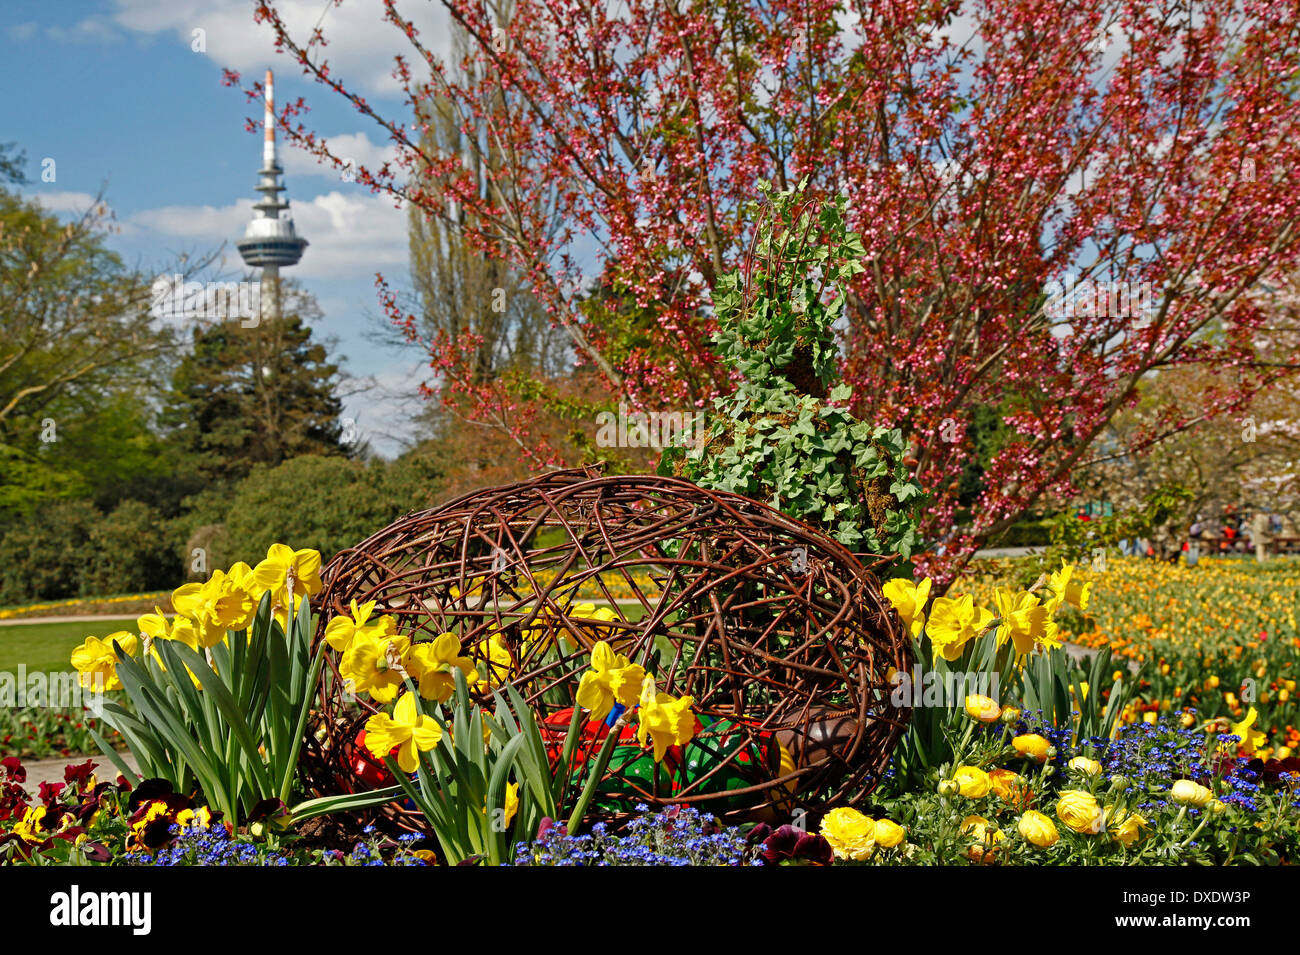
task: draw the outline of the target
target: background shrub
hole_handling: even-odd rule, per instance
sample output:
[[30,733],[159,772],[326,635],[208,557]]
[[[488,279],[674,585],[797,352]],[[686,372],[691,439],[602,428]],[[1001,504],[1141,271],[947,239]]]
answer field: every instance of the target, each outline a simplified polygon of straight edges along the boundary
[[431,506],[437,486],[436,472],[418,459],[405,458],[391,464],[379,461],[366,464],[340,457],[302,456],[270,468],[258,467],[236,486],[224,524],[229,553],[209,568],[242,559],[252,564],[264,557],[268,547],[276,541],[319,550],[326,561],[335,553],[361,541],[405,513]]
[[28,516],[13,519],[0,538],[0,604],[7,605],[77,596],[87,571],[92,529],[101,516],[89,501],[59,501],[46,504]]
[[154,508],[138,500],[126,500],[91,526],[85,571],[79,582],[79,594],[85,596],[130,593],[167,589],[175,586],[182,576],[182,567],[171,527]]

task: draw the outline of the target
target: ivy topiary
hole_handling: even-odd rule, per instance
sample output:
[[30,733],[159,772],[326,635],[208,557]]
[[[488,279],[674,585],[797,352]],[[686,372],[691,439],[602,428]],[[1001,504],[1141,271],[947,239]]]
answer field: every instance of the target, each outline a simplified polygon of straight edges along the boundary
[[838,348],[833,328],[845,308],[847,283],[861,271],[862,239],[845,227],[846,198],[840,197],[817,206],[803,198],[806,181],[795,190],[774,193],[766,182],[759,185],[768,202],[744,267],[721,277],[713,296],[718,328],[713,340],[719,356],[740,379],[734,394],[715,400],[709,425],[692,447],[669,447],[661,457],[658,473],[686,478],[706,488],[730,491],[758,499],[823,530],[854,552],[897,555],[905,563],[917,544],[916,512],[923,495],[904,464],[905,444],[900,431],[858,420],[847,410],[852,388],[837,380]]

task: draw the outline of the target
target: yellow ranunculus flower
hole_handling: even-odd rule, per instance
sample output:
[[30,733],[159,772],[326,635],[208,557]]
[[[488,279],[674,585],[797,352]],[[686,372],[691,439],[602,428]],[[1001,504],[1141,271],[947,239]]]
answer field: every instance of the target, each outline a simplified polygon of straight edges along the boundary
[[882,593],[891,604],[914,639],[919,639],[925,622],[924,607],[928,600],[933,581],[927,577],[918,584],[901,578],[892,578],[883,585]]
[[1007,588],[997,588],[994,594],[998,617],[1002,619],[997,631],[997,643],[1000,648],[1010,639],[1018,657],[1028,655],[1045,636],[1050,614],[1036,595],[1027,591],[1017,592]]
[[997,721],[1001,715],[1001,709],[998,703],[989,697],[978,694],[970,694],[965,697],[964,708],[967,715],[981,723],[991,723]]
[[874,839],[876,844],[884,849],[893,848],[903,843],[906,835],[906,829],[889,819],[874,820]]
[[643,666],[630,663],[626,657],[617,653],[604,641],[599,641],[593,647],[591,653],[592,661],[591,668],[583,674],[576,697],[577,703],[590,711],[594,720],[603,720],[617,703],[629,707],[638,702],[646,676]]
[[869,858],[875,847],[875,822],[871,819],[853,808],[841,807],[829,811],[822,819],[820,832],[830,845],[836,858],[855,861],[863,861]]
[[1056,816],[1068,827],[1074,831],[1085,834],[1094,834],[1102,830],[1104,823],[1104,813],[1094,796],[1086,791],[1076,790],[1062,790],[1057,803]]
[[1077,756],[1068,761],[1068,768],[1075,771],[1086,775],[1093,776],[1098,775],[1102,769],[1101,764],[1096,760],[1083,756]]
[[415,771],[418,764],[418,752],[431,751],[442,738],[442,729],[434,719],[419,712],[415,696],[407,691],[395,704],[392,717],[385,713],[376,714],[367,719],[365,745],[372,755],[382,759],[396,747],[398,751],[397,762],[400,769],[407,773]]
[[696,727],[696,716],[690,708],[694,699],[689,695],[676,699],[665,693],[657,693],[653,679],[646,677],[644,681],[638,714],[638,742],[645,747],[647,734],[653,742],[655,762],[661,762],[669,746],[684,745],[693,738]]
[[1127,848],[1131,846],[1140,837],[1142,829],[1147,828],[1149,825],[1146,819],[1137,813],[1131,813],[1120,812],[1112,822],[1110,829],[1113,838]]
[[418,679],[420,696],[445,703],[453,695],[455,688],[454,669],[459,669],[465,674],[467,682],[472,685],[478,681],[473,659],[461,655],[461,640],[455,633],[447,632],[439,635],[435,640],[414,645],[406,656],[406,666],[412,676]]
[[340,674],[346,684],[350,683],[353,694],[368,692],[375,702],[386,703],[394,699],[403,681],[404,661],[410,648],[409,638],[405,636],[382,636],[370,634],[358,634],[343,657],[340,667]]
[[116,674],[117,657],[112,646],[116,641],[127,655],[134,656],[140,644],[137,636],[126,631],[118,631],[102,639],[90,636],[78,647],[71,652],[71,664],[79,673],[79,682],[82,689],[101,690],[117,690],[122,686]]
[[970,593],[957,598],[939,597],[934,600],[926,630],[933,646],[936,657],[941,655],[950,662],[957,660],[966,643],[978,636],[985,630],[994,618],[993,614],[985,608],[975,608]]
[[954,772],[953,779],[958,785],[960,795],[969,798],[981,798],[987,795],[991,788],[991,784],[988,774],[980,768],[971,766],[962,766]]
[[1047,761],[1050,744],[1047,739],[1038,734],[1023,734],[1013,738],[1012,743],[1013,748],[1023,756],[1033,759],[1041,763]]
[[1005,802],[1016,808],[1022,808],[1028,804],[1031,794],[1027,779],[1022,775],[1011,770],[999,768],[992,770],[989,774],[991,787],[994,793]]
[[973,841],[967,849],[967,857],[973,861],[986,864],[995,862],[999,844],[1005,838],[1000,830],[992,827],[986,818],[975,815],[969,815],[962,820],[960,832],[971,837]]
[[1181,779],[1174,782],[1170,793],[1171,797],[1175,802],[1192,805],[1199,808],[1204,807],[1213,797],[1212,791],[1206,787],[1188,779]]
[[1059,841],[1059,833],[1051,819],[1044,814],[1035,810],[1027,810],[1021,817],[1018,823],[1017,828],[1020,835],[1033,845],[1042,848],[1050,847]]

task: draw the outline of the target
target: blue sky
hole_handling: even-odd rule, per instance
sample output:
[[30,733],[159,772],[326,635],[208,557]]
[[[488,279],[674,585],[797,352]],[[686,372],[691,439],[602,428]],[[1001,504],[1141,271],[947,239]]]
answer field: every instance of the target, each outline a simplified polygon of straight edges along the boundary
[[[232,243],[250,218],[261,145],[260,134],[244,131],[245,118],[261,116],[260,106],[221,82],[223,66],[257,78],[268,65],[275,70],[278,101],[304,96],[312,110],[305,121],[342,154],[366,165],[380,160],[387,148],[376,128],[341,98],[306,79],[285,57],[274,55],[269,29],[253,22],[250,0],[105,0],[98,2],[6,1],[0,44],[7,94],[0,103],[0,142],[14,142],[27,154],[28,193],[62,215],[84,210],[101,189],[120,230],[110,243],[130,262],[157,271],[178,254],[222,250],[224,277],[238,277],[243,269]],[[398,450],[424,369],[417,353],[380,347],[374,333],[381,320],[373,285],[376,270],[404,289],[408,285],[405,212],[282,142],[280,152],[295,224],[310,244],[300,264],[285,272],[317,295],[325,314],[315,333],[336,339],[346,372],[357,379],[373,379],[373,386],[349,398],[346,413],[357,432],[383,454]],[[390,73],[393,54],[409,47],[394,28],[382,22],[379,0],[354,0],[337,9],[327,0],[291,0],[280,7],[300,36],[324,14],[331,69],[388,115],[403,109]],[[423,37],[437,49],[446,38],[438,5],[418,1],[403,8],[420,16]],[[41,181],[46,159],[54,160],[54,182]]]

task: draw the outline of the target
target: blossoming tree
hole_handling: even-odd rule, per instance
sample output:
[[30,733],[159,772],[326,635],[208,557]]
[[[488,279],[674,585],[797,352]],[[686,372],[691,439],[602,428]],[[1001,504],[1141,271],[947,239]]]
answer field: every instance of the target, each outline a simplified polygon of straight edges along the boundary
[[[383,13],[407,47],[395,59],[395,74],[412,104],[441,96],[456,106],[466,133],[459,151],[430,153],[400,115],[383,115],[330,70],[323,30],[295,37],[272,2],[256,12],[306,74],[352,101],[399,149],[394,164],[356,170],[357,180],[439,217],[467,209],[466,242],[518,268],[612,397],[635,407],[694,406],[730,386],[709,349],[711,285],[738,262],[751,235],[750,201],[763,178],[786,190],[807,176],[814,195],[845,194],[865,251],[843,324],[843,370],[861,418],[901,427],[913,446],[918,479],[936,495],[924,530],[962,556],[1052,493],[1068,491],[1071,473],[1110,418],[1133,402],[1137,383],[1152,370],[1199,361],[1249,369],[1263,312],[1249,293],[1263,277],[1292,264],[1300,251],[1300,102],[1294,97],[1300,28],[1289,3],[1087,0],[1063,6],[1032,0],[904,0],[886,5],[850,0],[718,4],[695,0],[516,0],[508,9],[486,0],[440,0],[451,23],[469,39],[467,56],[444,63],[391,0]],[[504,428],[528,428],[528,401],[462,373],[472,341],[427,341],[437,376]],[[956,487],[974,451],[968,425],[991,407],[1010,429],[985,467],[978,501],[959,508]],[[608,310],[584,308],[584,283],[614,290],[647,318],[633,328]],[[327,162],[345,162],[298,120],[299,102],[279,117],[286,135]],[[544,444],[531,453],[538,467],[555,458]],[[491,148],[493,164],[466,161]],[[395,321],[409,319],[389,296]]]

